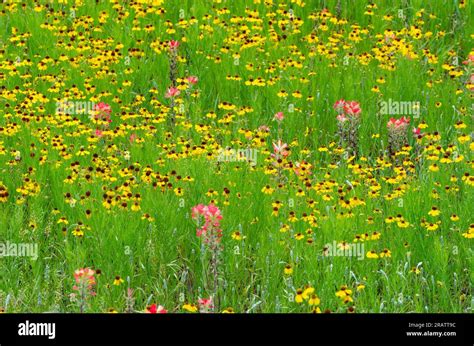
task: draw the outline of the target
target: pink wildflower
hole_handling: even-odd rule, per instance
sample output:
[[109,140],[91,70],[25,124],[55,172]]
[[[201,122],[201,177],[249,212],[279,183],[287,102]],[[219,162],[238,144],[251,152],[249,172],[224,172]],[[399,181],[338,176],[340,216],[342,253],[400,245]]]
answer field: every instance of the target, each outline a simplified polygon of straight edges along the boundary
[[169,87],[165,95],[166,98],[172,98],[179,95],[180,93],[179,89],[178,89],[175,87]]
[[95,111],[99,114],[97,115],[103,116],[110,115],[112,111],[111,106],[103,102],[99,102],[101,103],[96,104],[93,109]]
[[204,312],[205,313],[211,311],[214,307],[212,296],[208,298],[200,298],[198,299],[198,303],[200,308],[200,312]]
[[279,122],[280,122],[284,119],[284,115],[283,112],[277,112],[274,116],[274,120],[275,120]]
[[221,212],[218,207],[212,204],[208,205],[199,204],[192,208],[192,212],[191,215],[193,219],[199,223],[203,217],[204,219],[204,223],[201,227],[197,229],[197,236],[199,237],[211,231],[216,233],[218,238],[222,236],[219,222],[222,218]]
[[152,304],[146,308],[146,312],[151,314],[155,314],[160,313],[160,314],[165,313],[167,313],[167,311],[164,307],[160,305]]
[[188,78],[187,76],[187,81],[191,84],[193,85],[197,83],[198,81],[198,77],[194,76],[189,76]]
[[402,117],[398,119],[392,118],[388,121],[387,126],[388,128],[399,129],[406,129],[410,122],[410,118]]
[[361,109],[359,103],[355,101],[346,102],[346,103],[344,107],[344,110],[346,114],[354,116],[359,116],[361,112]]
[[285,157],[289,155],[288,146],[285,142],[284,144],[281,140],[278,140],[277,143],[272,143],[275,155],[281,155]]
[[170,40],[172,41],[169,41],[169,48],[171,52],[175,52],[179,46],[180,45],[179,41],[174,40]]
[[343,113],[344,107],[346,103],[344,99],[339,99],[341,100],[336,101],[333,107],[339,114]]

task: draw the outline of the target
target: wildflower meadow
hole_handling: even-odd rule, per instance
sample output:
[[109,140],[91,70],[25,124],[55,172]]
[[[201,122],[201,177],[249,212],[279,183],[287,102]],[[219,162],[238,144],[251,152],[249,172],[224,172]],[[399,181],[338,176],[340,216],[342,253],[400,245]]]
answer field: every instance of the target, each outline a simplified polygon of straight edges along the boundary
[[432,1],[410,0],[234,0],[182,1],[160,0],[45,0],[19,1],[7,0],[0,3],[0,312],[130,313],[472,313],[474,308],[474,169],[473,95],[474,87],[473,6],[470,0]]

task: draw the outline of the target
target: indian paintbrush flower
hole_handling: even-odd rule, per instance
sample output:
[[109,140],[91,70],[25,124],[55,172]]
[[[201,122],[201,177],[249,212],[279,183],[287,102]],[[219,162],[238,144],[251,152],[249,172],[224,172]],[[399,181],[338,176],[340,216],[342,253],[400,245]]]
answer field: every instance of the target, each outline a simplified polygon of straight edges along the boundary
[[410,118],[402,117],[398,119],[392,118],[391,117],[387,124],[388,136],[389,153],[391,156],[396,154],[396,152],[400,150],[402,146],[406,145],[408,141],[407,134],[407,130],[410,123]]
[[88,297],[97,294],[93,290],[93,288],[96,284],[96,280],[95,276],[96,272],[90,268],[82,268],[78,269],[74,272],[75,285],[73,286],[73,290],[78,291],[79,296],[78,301],[81,313],[85,312]]
[[[219,268],[219,257],[222,250],[221,240],[222,234],[222,230],[220,227],[220,221],[222,217],[220,209],[216,206],[212,204],[207,205],[199,204],[192,208],[192,212],[191,216],[198,226],[196,233],[197,236],[203,239],[204,248],[208,250],[211,256],[210,261],[210,273],[213,284],[212,291],[213,289],[213,298],[217,300]],[[214,304],[212,307],[208,306],[209,309],[214,309]]]
[[337,118],[338,133],[340,141],[340,145],[346,147],[351,155],[358,156],[358,143],[359,141],[358,132],[360,121],[361,108],[359,103],[355,101],[346,101],[343,99],[337,100],[333,106],[337,113],[336,120]]

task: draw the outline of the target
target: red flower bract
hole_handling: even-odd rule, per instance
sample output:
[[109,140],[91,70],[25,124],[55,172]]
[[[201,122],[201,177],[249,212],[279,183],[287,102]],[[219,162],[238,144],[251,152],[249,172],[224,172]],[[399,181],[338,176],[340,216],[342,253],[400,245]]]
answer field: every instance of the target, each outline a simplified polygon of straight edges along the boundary
[[398,119],[392,118],[388,121],[387,126],[388,128],[401,129],[403,128],[404,129],[408,126],[410,122],[410,118],[402,117]]
[[344,114],[350,116],[359,116],[361,112],[360,104],[356,101],[345,101],[344,99],[340,99],[334,103],[333,108],[336,110],[338,114],[338,120],[343,119],[339,117],[339,116],[344,115]]
[[111,106],[103,102],[99,102],[99,103],[95,105],[93,109],[101,115],[107,115],[107,116],[111,114],[112,111]]
[[178,89],[175,87],[169,87],[165,95],[166,98],[172,98],[179,95],[180,93],[179,89]]
[[160,313],[160,314],[167,313],[167,311],[163,306],[155,304],[152,304],[146,308],[146,312],[151,314],[155,314]]
[[179,46],[179,41],[173,40],[172,39],[169,43],[169,47],[171,51],[176,51]]
[[346,104],[344,106],[344,110],[346,114],[354,116],[358,116],[361,112],[361,109],[359,103],[355,101],[349,101],[351,102],[346,102]]
[[80,269],[79,269],[74,272],[74,276],[76,283],[80,284],[80,283],[84,282],[89,286],[95,285],[96,281],[94,275],[95,275],[95,271],[89,268],[82,268]]
[[189,83],[194,85],[195,84],[198,82],[198,77],[194,76],[190,76],[186,78],[188,79],[187,80]]
[[208,205],[199,204],[192,208],[192,217],[199,225],[203,217],[204,221],[204,225],[197,229],[197,236],[199,237],[206,233],[215,233],[220,239],[222,230],[218,227],[220,227],[219,221],[223,218],[218,207],[212,204]]
[[284,113],[282,112],[278,112],[274,115],[274,119],[279,122],[281,122],[284,118]]
[[336,101],[333,107],[339,114],[343,113],[344,108],[345,104],[346,103],[344,99],[339,99],[341,100]]

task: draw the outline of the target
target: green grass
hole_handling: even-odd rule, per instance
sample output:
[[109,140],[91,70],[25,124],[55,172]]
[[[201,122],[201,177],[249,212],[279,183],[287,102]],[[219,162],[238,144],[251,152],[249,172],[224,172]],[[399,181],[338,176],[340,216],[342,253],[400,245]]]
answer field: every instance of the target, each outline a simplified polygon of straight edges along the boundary
[[[9,198],[0,205],[0,242],[39,244],[39,258],[0,257],[0,307],[9,312],[79,312],[77,305],[70,300],[76,268],[100,268],[95,297],[90,297],[87,312],[125,311],[127,286],[134,289],[135,309],[142,312],[151,302],[160,304],[170,311],[183,312],[182,305],[213,294],[206,282],[206,258],[190,214],[192,206],[216,202],[222,212],[223,245],[219,279],[219,312],[231,306],[237,312],[310,312],[311,306],[294,302],[297,289],[310,285],[321,300],[320,311],[346,312],[350,305],[358,312],[472,312],[473,304],[473,241],[464,236],[472,223],[473,187],[461,178],[472,173],[472,138],[461,144],[459,136],[472,133],[472,96],[467,85],[473,65],[462,65],[472,51],[472,3],[459,9],[459,1],[440,2],[402,1],[391,4],[377,0],[373,16],[366,15],[367,1],[341,1],[341,16],[347,24],[329,24],[327,32],[318,27],[322,21],[307,18],[326,7],[334,15],[338,1],[308,1],[304,7],[288,1],[279,6],[249,1],[181,1],[179,7],[171,0],[153,8],[165,8],[165,14],[149,13],[143,16],[130,5],[123,5],[129,16],[121,20],[111,1],[86,2],[75,9],[75,18],[71,17],[73,2],[49,5],[55,12],[36,11],[29,1],[25,8],[4,3],[0,20],[0,179],[9,191]],[[426,135],[419,145],[410,133],[411,150],[406,158],[417,168],[392,185],[387,179],[399,175],[394,166],[384,168],[378,158],[391,162],[387,155],[387,116],[378,111],[378,100],[420,101],[420,119],[413,118],[410,127],[426,122]],[[171,39],[180,41],[179,77],[198,76],[199,97],[182,97],[186,110],[173,127],[166,118],[169,102],[163,95],[170,84],[166,42]],[[357,101],[361,104],[360,156],[350,163],[331,151],[338,145],[334,102],[340,98]],[[59,116],[55,114],[56,98],[109,103],[113,109],[111,127],[120,131],[92,144],[88,140],[96,127],[86,115]],[[273,142],[280,138],[291,146],[290,163],[306,161],[312,165],[311,188],[290,169],[283,170],[288,181],[279,188],[273,174],[267,174]],[[425,38],[417,39],[403,32],[396,35],[412,46],[417,57],[408,58],[397,48],[393,53],[394,70],[382,69],[372,48],[383,46],[385,30],[400,30],[417,24]],[[379,259],[323,256],[323,246],[334,241],[352,243],[356,234],[381,232],[380,240],[364,241],[365,251],[390,249],[392,257]],[[102,205],[104,193],[120,187],[134,177],[131,194],[140,194],[140,211],[115,207],[108,210]],[[414,147],[430,145],[443,153],[453,144],[463,161],[440,164],[438,173],[430,171],[429,151],[416,158]],[[259,149],[256,168],[244,162],[215,162],[219,147],[252,148]],[[343,209],[338,202],[339,197],[364,199],[365,205],[354,207],[352,218],[336,217]],[[27,176],[39,184],[40,193],[21,199],[19,189]],[[287,22],[283,31],[277,22],[287,20],[289,8],[303,22],[296,33]],[[222,101],[253,109],[244,115],[217,107]],[[238,34],[246,38],[265,38],[257,47],[242,47],[242,41],[230,41]],[[343,303],[335,294],[344,284],[352,290],[353,302]],[[247,86],[245,81],[258,78],[278,78],[272,86]],[[164,189],[145,182],[146,166],[154,172],[153,183],[167,176]],[[358,43],[348,39],[354,23],[367,30]],[[407,229],[383,220],[399,213],[411,224]],[[381,185],[380,197],[368,197],[370,175]],[[329,202],[314,188],[333,180]],[[199,21],[185,29],[177,27],[181,9],[187,21],[193,16]],[[59,135],[68,157],[63,157],[53,146],[52,138]],[[281,110],[285,115],[280,136],[272,116]],[[343,58],[349,53],[356,57],[369,52],[373,57],[365,66],[355,58]],[[263,124],[271,127],[270,134],[260,143],[258,129]],[[86,225],[83,238],[74,236],[72,232],[79,221]],[[317,227],[302,220],[303,213],[315,213]],[[442,221],[436,231],[428,231],[420,223]],[[246,8],[257,11],[261,22],[250,22]],[[271,38],[269,19],[277,35],[288,37],[275,43]],[[464,74],[451,79],[443,63]],[[153,41],[165,42],[164,50],[158,53],[150,46]],[[400,198],[383,198],[401,186],[404,190]],[[439,60],[430,65],[423,54],[425,48]],[[272,202],[282,201],[278,216],[272,216]],[[41,70],[38,63],[47,56],[55,60]],[[183,154],[187,143],[191,150],[177,158],[167,156],[172,150]],[[433,205],[442,211],[439,217],[427,215]],[[110,14],[103,26],[98,23],[101,11]],[[320,42],[308,43],[304,38],[313,32]],[[275,191],[269,196],[260,191],[268,183]],[[129,135],[136,134],[144,142],[130,144]],[[300,241],[294,236],[309,229],[313,232]],[[337,43],[331,45],[330,37],[339,31],[342,35]],[[234,240],[230,234],[239,230],[246,239]],[[77,23],[89,17],[93,20],[86,29]],[[293,275],[284,275],[285,264],[292,264]],[[116,275],[126,280],[120,286],[112,285]],[[289,59],[301,61],[301,67],[288,66]],[[132,56],[129,49],[140,49],[144,56]],[[174,24],[176,32],[167,34],[167,22]],[[77,201],[72,205],[64,199],[67,192]],[[90,152],[83,157],[76,154],[82,146]],[[286,99],[276,96],[281,89],[290,93]],[[436,131],[442,136],[435,142],[428,137]],[[228,112],[235,115],[229,123],[222,122]],[[226,75],[240,76],[242,81],[226,80]],[[176,186],[184,189],[182,197],[173,193]],[[63,182],[69,174],[75,177],[73,184]],[[453,127],[461,120],[467,125],[465,129]],[[153,32],[142,31],[146,25],[155,25]],[[212,110],[218,115],[214,120],[205,116]],[[152,222],[141,218],[146,212],[154,218]],[[66,226],[57,222],[62,216],[70,222]],[[306,202],[310,199],[317,201],[313,210]],[[298,89],[302,94],[301,99],[290,95]],[[279,232],[283,224],[289,225],[289,232]],[[105,55],[110,61],[94,66]],[[288,221],[291,210],[299,220]],[[415,13],[423,9],[422,24]],[[390,13],[394,20],[390,22],[382,18]],[[400,9],[407,18],[406,22],[398,16]],[[459,221],[451,221],[451,214],[459,215]],[[143,101],[135,102],[136,95],[144,95]],[[176,176],[194,178],[189,183]],[[227,199],[223,194],[224,188],[231,190]],[[205,195],[211,188],[218,196]],[[370,90],[379,84],[380,94]],[[198,125],[207,125],[207,131],[200,131]],[[59,30],[72,34],[58,37]],[[226,6],[230,13],[217,13]],[[60,83],[52,90],[55,76]],[[240,24],[230,19],[242,16]],[[376,82],[382,75],[387,83]],[[202,152],[192,149],[202,144]],[[14,160],[19,150],[22,160]],[[244,136],[249,129],[252,139]]]

